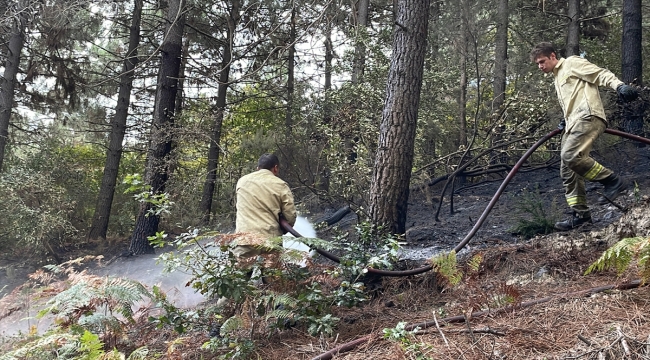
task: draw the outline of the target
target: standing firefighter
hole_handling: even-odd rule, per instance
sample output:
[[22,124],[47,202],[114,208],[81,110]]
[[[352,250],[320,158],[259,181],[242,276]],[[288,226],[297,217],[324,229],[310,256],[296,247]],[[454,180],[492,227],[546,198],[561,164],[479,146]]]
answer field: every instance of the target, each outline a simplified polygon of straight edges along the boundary
[[564,185],[566,201],[573,211],[573,215],[569,219],[555,223],[556,230],[565,231],[592,221],[590,211],[586,201],[585,180],[598,182],[604,185],[603,196],[597,200],[601,204],[607,203],[607,199],[613,200],[625,190],[627,185],[623,179],[590,157],[594,141],[603,133],[607,126],[607,122],[598,87],[605,86],[615,89],[624,102],[635,100],[639,93],[634,87],[625,84],[610,71],[599,67],[578,56],[558,59],[557,53],[552,44],[544,42],[535,46],[529,55],[543,73],[552,73],[557,94],[564,116],[558,128],[564,130],[561,142],[561,163],[560,174]]
[[[240,178],[236,186],[236,233],[252,233],[268,238],[280,236],[285,232],[281,230],[279,223],[280,216],[284,217],[290,225],[294,226],[296,219],[296,212],[293,195],[287,183],[278,177],[279,173],[279,161],[276,155],[270,154],[264,154],[259,158],[257,170]],[[239,241],[234,251],[238,257],[248,257],[261,254],[263,251],[257,247]]]

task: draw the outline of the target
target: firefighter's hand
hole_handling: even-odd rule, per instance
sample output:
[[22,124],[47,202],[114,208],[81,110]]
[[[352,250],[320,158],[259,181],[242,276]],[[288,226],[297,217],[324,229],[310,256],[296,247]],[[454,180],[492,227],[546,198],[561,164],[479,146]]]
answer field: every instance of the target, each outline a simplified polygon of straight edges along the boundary
[[638,92],[636,88],[630,85],[625,84],[621,84],[616,89],[618,94],[624,102],[629,102],[635,100],[638,96]]
[[562,119],[558,125],[557,128],[561,130],[564,130],[566,126],[566,120],[564,119]]

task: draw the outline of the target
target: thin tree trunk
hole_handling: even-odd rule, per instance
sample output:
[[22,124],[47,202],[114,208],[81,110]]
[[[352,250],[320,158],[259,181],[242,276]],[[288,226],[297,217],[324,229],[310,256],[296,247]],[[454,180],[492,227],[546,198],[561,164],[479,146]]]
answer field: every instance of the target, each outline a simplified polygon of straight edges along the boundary
[[28,21],[28,1],[24,0],[19,2],[18,9],[18,13],[14,18],[14,22],[9,37],[5,67],[3,76],[0,80],[0,171],[2,171],[8,139],[8,130],[13,107],[14,94],[17,82],[16,77],[19,71],[21,53],[25,40],[25,33]]
[[[150,186],[151,193],[155,195],[164,193],[168,174],[168,156],[171,150],[174,119],[175,103],[182,51],[182,38],[185,19],[184,14],[184,0],[168,0],[166,35],[160,49],[161,59],[154,108],[150,147],[148,151],[144,183]],[[155,252],[147,238],[156,234],[160,220],[160,216],[154,213],[155,208],[150,202],[142,202],[132,236],[129,251],[135,255]]]
[[468,31],[469,33],[468,14],[469,0],[461,0],[461,19],[460,42],[460,72],[459,95],[458,99],[459,109],[459,146],[467,147],[467,126],[466,122],[467,92],[467,73],[468,51]]
[[[332,109],[331,102],[332,78],[332,63],[334,56],[334,52],[331,35],[331,23],[329,20],[326,26],[324,43],[325,49],[325,62],[324,85],[324,105],[323,124],[330,124],[331,120],[331,113]],[[322,156],[322,161],[323,167],[320,171],[318,186],[318,189],[326,193],[329,191],[329,169],[327,165],[327,160],[325,156]],[[328,146],[326,140],[324,146]]]
[[231,67],[232,57],[232,50],[234,34],[240,15],[240,1],[236,0],[233,2],[228,21],[228,27],[227,32],[228,40],[224,47],[218,89],[214,118],[214,124],[208,154],[208,160],[206,178],[204,183],[200,205],[200,209],[202,216],[202,224],[206,225],[209,223],[212,210],[213,197],[215,188],[220,150],[219,146],[224,116],[227,101],[227,93],[229,86],[229,75]]
[[109,221],[123,148],[123,140],[125,135],[135,68],[138,62],[137,51],[140,40],[140,28],[143,0],[135,0],[132,21],[129,31],[129,41],[128,50],[123,63],[123,71],[120,77],[120,85],[115,113],[111,122],[111,131],[109,135],[109,142],[103,175],[88,239],[106,239]]
[[568,0],[568,15],[570,19],[570,23],[568,25],[567,33],[567,37],[566,56],[580,55],[580,49],[579,45],[580,41],[580,19],[581,13],[580,4],[580,0]]
[[425,56],[430,4],[430,0],[398,0],[397,4],[391,61],[387,84],[386,98],[383,112],[375,164],[370,192],[370,212],[373,224],[377,226],[384,226],[383,232],[404,234],[405,230],[409,191],[409,186],[413,161],[414,146]]
[[[495,38],[494,82],[493,87],[494,96],[492,110],[493,114],[498,115],[505,102],[506,83],[508,59],[508,19],[509,13],[508,4],[508,0],[499,0],[497,7],[497,22]],[[491,142],[493,146],[501,140],[505,129],[504,123],[502,123],[494,127],[491,138]],[[494,161],[503,163],[507,162],[507,157],[504,152],[500,152],[497,156],[493,157]],[[497,121],[502,120],[495,116],[493,120]]]
[[289,42],[288,57],[287,82],[287,100],[285,124],[288,131],[291,131],[293,124],[294,88],[295,56],[296,28],[296,10],[293,6],[291,14],[291,18]]
[[365,42],[367,38],[366,30],[368,23],[369,0],[357,0],[356,9],[353,25],[355,29],[355,47],[353,67],[351,82],[357,85],[363,76],[365,66],[366,54],[366,49]]
[[495,51],[494,74],[494,81],[493,88],[494,92],[493,111],[498,111],[505,102],[506,80],[508,56],[508,18],[509,14],[508,9],[508,0],[499,0],[497,10],[497,22],[495,38]]

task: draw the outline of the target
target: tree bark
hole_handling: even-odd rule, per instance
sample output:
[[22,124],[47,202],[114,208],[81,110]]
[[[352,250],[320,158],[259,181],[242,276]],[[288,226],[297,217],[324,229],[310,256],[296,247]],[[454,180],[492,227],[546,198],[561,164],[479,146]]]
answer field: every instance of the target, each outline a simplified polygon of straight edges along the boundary
[[[495,114],[494,121],[497,122],[501,119],[498,115],[505,102],[506,83],[508,60],[508,28],[509,24],[508,19],[509,13],[508,4],[508,0],[498,0],[496,20],[497,22],[495,38],[495,46],[494,77],[493,88],[494,96],[492,109],[492,113]],[[491,144],[494,145],[501,140],[506,126],[502,123],[495,126],[491,136]],[[494,162],[507,162],[507,157],[503,151],[498,155],[493,157]]]
[[[331,21],[328,21],[326,26],[324,43],[325,49],[325,54],[324,93],[323,118],[323,123],[329,125],[332,118],[331,114],[332,108],[331,102],[332,80],[332,72],[333,67],[332,63],[334,58],[334,52],[332,40],[332,32]],[[326,193],[329,191],[329,176],[330,172],[324,151],[321,156],[322,160],[321,163],[324,164],[319,174],[318,189]],[[329,147],[328,142],[324,139],[324,147]]]
[[2,171],[8,139],[8,132],[13,106],[14,94],[17,82],[16,75],[18,75],[22,49],[25,41],[25,33],[28,21],[28,14],[32,12],[27,11],[29,1],[23,0],[17,5],[18,11],[15,17],[9,36],[9,40],[7,46],[7,52],[4,73],[2,78],[0,78],[0,171]]
[[467,70],[468,54],[469,12],[469,7],[468,0],[461,0],[461,23],[459,51],[460,53],[460,77],[458,102],[459,108],[459,146],[467,147],[467,126],[466,122],[467,90]]
[[633,83],[643,87],[642,74],[643,67],[642,46],[642,0],[623,0],[623,24],[622,47],[622,69],[621,80],[627,83]]
[[212,210],[212,205],[217,175],[219,156],[221,150],[219,146],[225,110],[227,102],[227,93],[229,86],[229,76],[231,68],[232,56],[232,49],[234,42],[234,35],[240,16],[240,0],[233,1],[228,20],[227,41],[224,46],[222,60],[214,118],[213,129],[208,152],[208,160],[206,178],[204,183],[200,205],[200,209],[202,216],[202,224],[206,225],[209,223]]
[[358,84],[363,76],[365,66],[366,54],[366,49],[365,42],[367,38],[366,29],[368,25],[369,4],[369,0],[358,0],[356,6],[356,11],[354,15],[354,21],[353,26],[355,30],[355,46],[353,68],[351,80],[352,84]]
[[[623,9],[622,61],[621,80],[627,83],[643,86],[642,71],[643,73],[642,40],[642,0],[623,0]],[[640,101],[623,104],[622,111],[623,126],[627,133],[643,136],[643,127],[645,108],[645,102]]]
[[287,88],[287,96],[286,113],[285,124],[288,131],[292,131],[293,121],[294,91],[295,83],[294,77],[295,75],[295,53],[296,31],[296,11],[295,6],[293,6],[291,12],[290,33],[288,41],[289,46],[288,51]]
[[[182,50],[182,40],[184,25],[184,0],[169,0],[166,19],[167,23],[164,39],[160,51],[161,56],[154,108],[150,145],[148,151],[144,183],[150,186],[151,194],[160,194],[164,192],[168,174],[168,167],[167,158],[171,150],[173,131],[175,102]],[[140,207],[132,237],[129,250],[134,255],[153,253],[154,250],[147,238],[156,234],[160,220],[160,216],[153,213],[154,207],[150,202],[143,202]]]
[[580,55],[580,49],[579,45],[580,41],[580,19],[581,13],[580,4],[580,0],[568,0],[568,16],[570,19],[567,30],[567,35],[566,56]]
[[387,84],[386,98],[383,111],[372,183],[370,191],[370,212],[373,224],[377,226],[384,226],[383,231],[389,233],[404,233],[405,229],[411,172],[413,162],[414,146],[426,48],[430,0],[399,0],[397,4],[391,60]]
[[494,74],[494,81],[493,88],[494,92],[493,111],[498,111],[505,102],[506,80],[508,57],[508,18],[509,14],[508,7],[508,0],[499,0],[497,7],[497,22],[495,38],[495,51]]
[[109,142],[103,175],[88,239],[106,239],[109,221],[123,148],[123,140],[125,135],[135,68],[138,63],[137,51],[140,41],[140,29],[143,0],[135,0],[131,25],[129,31],[129,41],[128,50],[123,63],[123,71],[120,77],[120,85],[115,113],[111,122],[111,131],[109,135]]

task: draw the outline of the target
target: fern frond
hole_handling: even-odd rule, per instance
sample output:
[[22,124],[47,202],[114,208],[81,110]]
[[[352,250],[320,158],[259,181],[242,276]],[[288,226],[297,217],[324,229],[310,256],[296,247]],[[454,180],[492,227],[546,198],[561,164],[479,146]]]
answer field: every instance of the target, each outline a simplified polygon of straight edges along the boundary
[[242,318],[238,316],[233,316],[224,321],[224,322],[221,326],[220,331],[220,335],[224,336],[229,333],[239,329],[243,326],[244,322]]
[[276,309],[268,313],[264,319],[268,321],[270,319],[275,318],[280,320],[291,319],[293,312],[289,310],[280,309]]
[[584,274],[587,275],[594,271],[601,271],[611,269],[615,269],[620,276],[629,266],[638,249],[639,245],[643,242],[648,242],[642,237],[636,237],[632,238],[627,238],[623,239],[605,251],[598,260],[588,267]]
[[136,349],[131,353],[127,359],[128,360],[146,360],[148,355],[149,355],[149,349],[146,347],[141,347]]
[[431,259],[431,261],[434,271],[443,278],[450,284],[454,286],[461,282],[462,277],[462,273],[458,267],[457,264],[456,252],[452,250],[449,254],[442,254],[438,255]]
[[285,306],[293,307],[297,306],[298,302],[297,300],[288,294],[284,293],[280,293],[282,294],[275,294],[273,297],[273,304],[274,308],[280,306],[280,305]]
[[638,259],[637,261],[639,270],[639,274],[642,282],[645,283],[650,279],[650,237],[643,239],[637,246],[637,255]]
[[479,253],[475,255],[468,261],[468,266],[472,272],[478,272],[483,261],[483,254]]

